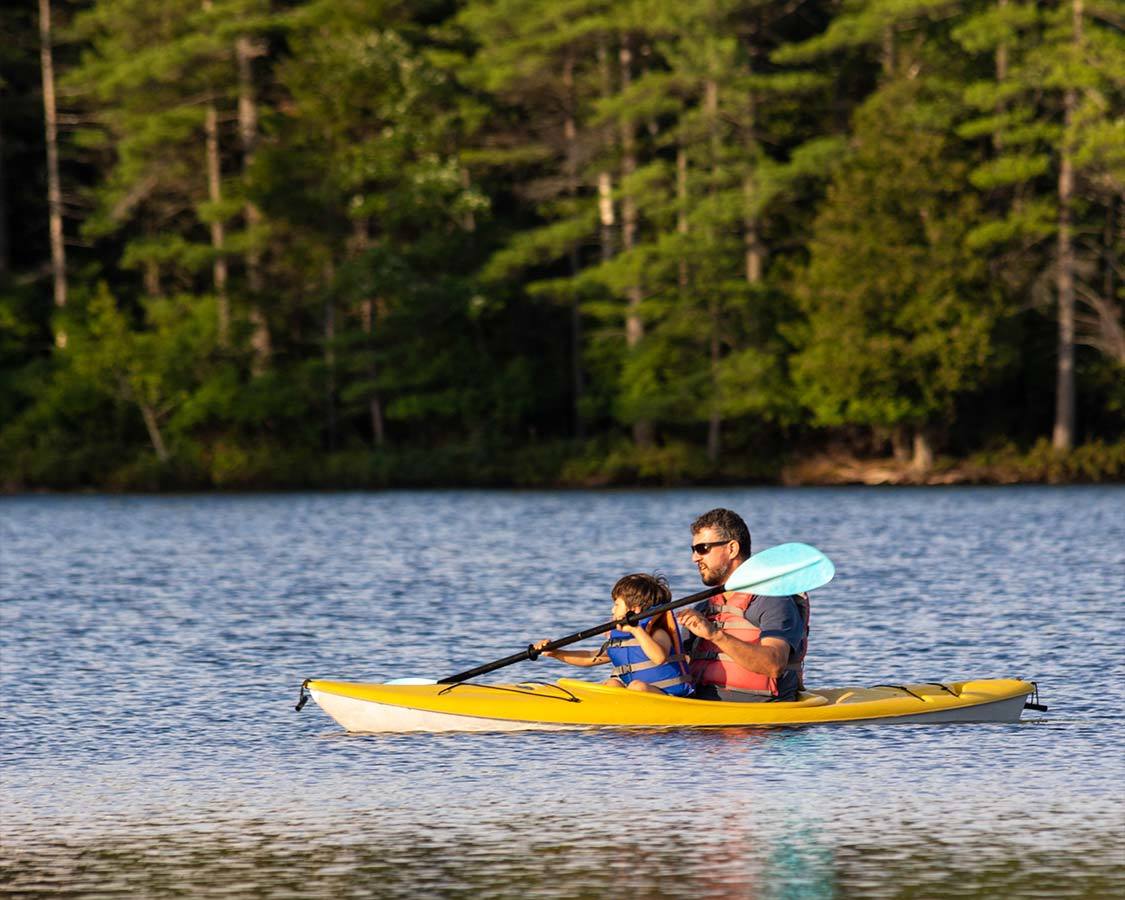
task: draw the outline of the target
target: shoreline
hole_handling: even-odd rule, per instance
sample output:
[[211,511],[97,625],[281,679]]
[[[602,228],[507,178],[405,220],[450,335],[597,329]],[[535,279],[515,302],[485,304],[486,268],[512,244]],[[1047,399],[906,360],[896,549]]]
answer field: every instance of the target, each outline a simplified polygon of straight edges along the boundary
[[877,459],[810,459],[787,467],[777,479],[690,479],[655,482],[647,479],[629,480],[592,479],[581,481],[510,482],[441,480],[430,483],[416,481],[382,484],[316,484],[268,483],[210,486],[168,484],[158,486],[93,484],[72,487],[6,486],[0,489],[0,498],[40,496],[134,495],[143,496],[380,492],[427,490],[438,491],[476,490],[489,491],[623,491],[652,489],[870,487],[882,488],[1003,487],[1048,487],[1111,486],[1125,484],[1124,477],[1076,478],[1022,477],[1018,473],[985,469],[976,465],[954,463],[919,472],[907,464]]
[[1125,439],[1110,443],[1094,441],[1060,454],[1043,441],[1024,451],[1010,445],[964,457],[939,456],[925,471],[906,460],[861,454],[839,447],[770,458],[733,454],[715,467],[680,444],[640,450],[629,448],[599,449],[536,445],[490,453],[479,448],[447,448],[421,452],[350,450],[334,454],[263,452],[239,459],[235,466],[218,456],[171,460],[166,464],[140,457],[112,471],[73,473],[71,478],[28,479],[16,471],[0,477],[0,496],[47,494],[165,494],[472,489],[529,490],[594,490],[709,487],[948,486],[1080,485],[1125,483]]

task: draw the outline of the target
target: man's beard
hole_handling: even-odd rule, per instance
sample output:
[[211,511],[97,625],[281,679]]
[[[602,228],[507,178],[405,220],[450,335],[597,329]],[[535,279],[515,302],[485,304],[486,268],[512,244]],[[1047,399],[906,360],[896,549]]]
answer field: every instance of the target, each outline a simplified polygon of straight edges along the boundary
[[711,587],[723,584],[725,580],[725,573],[709,568],[700,571],[701,580],[704,585]]

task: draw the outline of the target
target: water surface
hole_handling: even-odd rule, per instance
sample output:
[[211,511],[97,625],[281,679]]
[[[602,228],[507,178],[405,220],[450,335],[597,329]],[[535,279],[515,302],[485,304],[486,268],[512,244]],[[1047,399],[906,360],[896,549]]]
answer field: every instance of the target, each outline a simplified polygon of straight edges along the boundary
[[[586,492],[411,492],[303,495],[7,498],[0,502],[0,894],[147,895],[550,897],[834,897],[1108,896],[1125,892],[1125,813],[1121,799],[1125,721],[1118,700],[1125,677],[1125,488],[782,489]],[[610,585],[624,572],[659,569],[680,596],[699,589],[687,548],[691,518],[718,504],[743,512],[759,549],[793,539],[816,544],[837,562],[838,579],[813,594],[810,687],[994,677],[1035,679],[1050,710],[1015,725],[858,726],[724,731],[594,731],[467,735],[348,736],[311,704],[299,715],[292,708],[303,677],[375,680],[411,675],[440,677],[608,618]],[[523,664],[487,679],[551,678],[581,672],[549,660]]]

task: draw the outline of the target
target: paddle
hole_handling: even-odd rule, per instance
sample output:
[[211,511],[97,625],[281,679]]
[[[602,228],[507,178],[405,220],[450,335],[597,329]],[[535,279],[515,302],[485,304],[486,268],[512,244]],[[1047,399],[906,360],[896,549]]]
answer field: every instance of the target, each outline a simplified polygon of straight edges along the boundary
[[[801,543],[785,543],[758,553],[738,567],[725,584],[713,587],[681,599],[647,609],[640,615],[631,611],[624,619],[615,620],[551,641],[538,650],[531,645],[524,651],[439,680],[436,684],[453,684],[527,660],[534,660],[543,652],[560,648],[609,631],[622,622],[635,625],[640,619],[699,602],[727,591],[744,591],[751,588],[756,595],[783,596],[805,592],[827,584],[833,577],[835,569],[829,558],[812,546]],[[434,683],[418,679],[400,679],[389,683]]]

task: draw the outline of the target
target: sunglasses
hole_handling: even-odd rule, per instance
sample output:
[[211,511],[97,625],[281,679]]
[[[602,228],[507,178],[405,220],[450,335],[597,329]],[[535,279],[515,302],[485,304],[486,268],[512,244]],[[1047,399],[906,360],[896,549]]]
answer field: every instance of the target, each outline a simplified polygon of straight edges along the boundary
[[724,540],[701,543],[691,545],[691,550],[693,554],[702,556],[707,554],[713,548],[720,545],[729,543],[730,539]]

